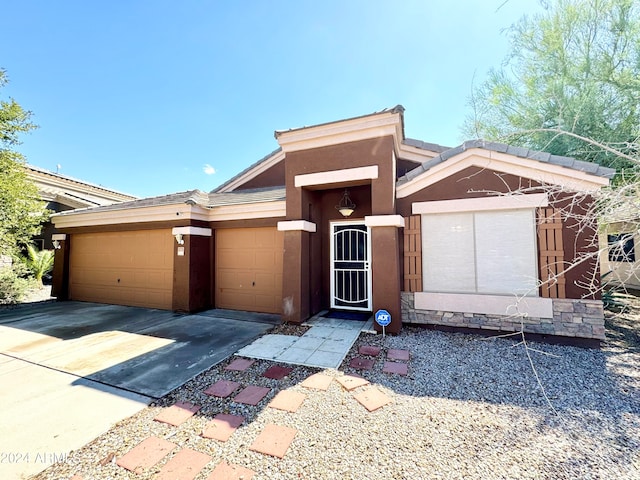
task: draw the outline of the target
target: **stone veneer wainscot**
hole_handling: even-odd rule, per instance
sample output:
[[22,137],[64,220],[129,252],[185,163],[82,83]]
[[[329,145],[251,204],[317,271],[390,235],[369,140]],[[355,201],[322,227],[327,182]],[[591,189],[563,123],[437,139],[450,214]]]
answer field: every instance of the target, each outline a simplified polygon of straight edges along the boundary
[[598,300],[574,299],[553,299],[553,318],[540,318],[526,317],[521,319],[516,317],[479,314],[474,313],[450,312],[427,310],[416,310],[414,306],[414,293],[401,292],[402,323],[436,325],[459,328],[480,329],[516,332],[521,330],[521,321],[526,333],[572,337],[579,337],[600,340],[605,340],[604,314],[602,301]]

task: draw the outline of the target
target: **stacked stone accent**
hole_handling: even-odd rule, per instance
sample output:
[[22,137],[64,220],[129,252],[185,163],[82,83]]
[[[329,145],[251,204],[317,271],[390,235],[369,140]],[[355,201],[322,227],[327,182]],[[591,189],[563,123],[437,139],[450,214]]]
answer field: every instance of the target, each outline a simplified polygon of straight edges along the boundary
[[456,312],[449,312],[426,310],[416,310],[414,306],[414,293],[402,292],[401,296],[402,318],[403,323],[437,325],[449,327],[493,330],[511,332],[520,331],[522,327],[526,333],[604,340],[605,336],[603,304],[600,300],[570,299],[553,299],[553,318],[545,318],[504,316]]

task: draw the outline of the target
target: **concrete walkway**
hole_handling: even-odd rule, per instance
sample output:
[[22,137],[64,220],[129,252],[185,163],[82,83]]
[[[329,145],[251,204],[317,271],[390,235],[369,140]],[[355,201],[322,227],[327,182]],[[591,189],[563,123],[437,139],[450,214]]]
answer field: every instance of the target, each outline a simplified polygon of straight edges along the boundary
[[366,322],[328,318],[319,315],[302,325],[312,327],[300,337],[289,335],[265,335],[238,351],[237,355],[251,358],[255,358],[313,367],[328,368],[337,368],[342,362],[350,349],[362,331],[373,331],[373,319]]

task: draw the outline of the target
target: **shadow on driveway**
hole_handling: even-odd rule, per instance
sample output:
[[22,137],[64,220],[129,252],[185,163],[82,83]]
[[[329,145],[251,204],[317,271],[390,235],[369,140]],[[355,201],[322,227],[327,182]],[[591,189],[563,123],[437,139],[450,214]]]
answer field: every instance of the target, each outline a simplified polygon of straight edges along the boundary
[[0,352],[3,356],[21,360],[78,376],[84,385],[84,379],[154,398],[160,398],[198,374],[215,365],[268,331],[279,322],[279,316],[220,310],[213,310],[193,315],[150,309],[79,302],[58,302],[32,305],[13,309],[0,310]]

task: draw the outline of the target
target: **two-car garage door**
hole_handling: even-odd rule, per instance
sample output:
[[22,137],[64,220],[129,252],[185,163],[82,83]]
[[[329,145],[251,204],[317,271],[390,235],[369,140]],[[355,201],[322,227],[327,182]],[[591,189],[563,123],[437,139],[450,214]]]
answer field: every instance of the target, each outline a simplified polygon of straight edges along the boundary
[[173,275],[173,245],[175,241],[170,230],[143,230],[139,231],[73,234],[71,238],[70,261],[70,298],[74,300],[164,309],[172,309]]
[[[74,300],[165,309],[172,309],[174,262],[174,238],[170,229],[73,234],[71,238],[70,261],[70,298]],[[216,229],[215,287],[214,302],[216,308],[273,313],[281,313],[284,235],[274,227]]]
[[284,235],[274,227],[255,228],[221,229],[216,230],[216,257],[215,302],[217,308],[263,312],[268,313],[281,313]]

